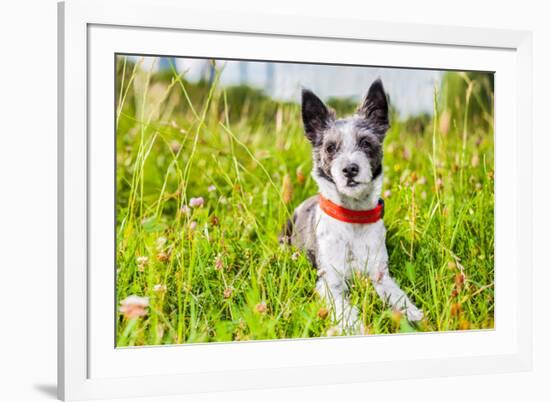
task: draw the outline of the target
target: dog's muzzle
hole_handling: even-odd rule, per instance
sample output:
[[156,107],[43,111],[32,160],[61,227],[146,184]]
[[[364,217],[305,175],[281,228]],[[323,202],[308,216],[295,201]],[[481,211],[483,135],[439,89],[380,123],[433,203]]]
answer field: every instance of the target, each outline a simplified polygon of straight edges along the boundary
[[343,174],[347,181],[346,185],[349,187],[354,187],[356,186],[360,183],[354,180],[354,178],[358,175],[359,171],[359,167],[356,163],[352,163],[343,168]]

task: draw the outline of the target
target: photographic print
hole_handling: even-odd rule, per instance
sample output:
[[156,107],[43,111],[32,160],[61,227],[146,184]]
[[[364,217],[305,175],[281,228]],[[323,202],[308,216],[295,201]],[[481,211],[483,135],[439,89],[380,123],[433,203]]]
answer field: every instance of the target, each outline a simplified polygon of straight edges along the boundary
[[118,54],[115,58],[116,224],[116,343],[117,347],[404,333],[494,329],[494,74],[489,72],[432,70],[380,67],[152,56]]

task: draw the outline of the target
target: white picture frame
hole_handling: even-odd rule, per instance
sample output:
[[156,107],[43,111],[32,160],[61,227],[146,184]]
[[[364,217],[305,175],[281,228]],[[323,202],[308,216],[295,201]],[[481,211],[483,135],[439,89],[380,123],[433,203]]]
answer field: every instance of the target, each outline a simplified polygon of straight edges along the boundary
[[[59,4],[59,232],[58,390],[60,399],[73,400],[104,398],[158,396],[184,393],[293,386],[480,373],[493,373],[530,370],[532,355],[531,317],[532,225],[531,143],[532,39],[530,32],[344,20],[322,20],[304,17],[209,13],[187,9],[177,0],[136,1],[126,0],[70,0]],[[108,184],[112,165],[100,161],[113,160],[112,138],[96,134],[111,130],[107,102],[113,87],[104,63],[117,52],[177,55],[246,58],[270,60],[318,61],[361,64],[365,60],[359,51],[377,50],[369,60],[371,64],[428,68],[481,69],[495,71],[496,205],[495,213],[497,304],[494,330],[396,336],[382,336],[142,348],[114,349],[113,298],[97,296],[113,294],[112,266],[96,263],[112,259],[107,231],[112,229],[112,182]],[[182,43],[194,43],[202,46],[183,50]],[[333,50],[321,60],[320,47]],[[394,353],[375,353],[390,346]],[[498,178],[509,178],[505,186]],[[499,198],[505,191],[513,196]],[[449,352],[448,344],[458,345]]]

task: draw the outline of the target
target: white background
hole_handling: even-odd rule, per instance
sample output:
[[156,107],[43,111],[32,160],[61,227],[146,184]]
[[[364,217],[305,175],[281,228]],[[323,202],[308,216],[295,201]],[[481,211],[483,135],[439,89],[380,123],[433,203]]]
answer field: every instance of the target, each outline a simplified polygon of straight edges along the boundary
[[[2,49],[0,64],[0,237],[0,399],[8,401],[41,401],[55,399],[56,355],[56,2],[52,0],[25,0],[2,5],[0,13],[0,42]],[[546,153],[550,149],[548,116],[550,83],[550,26],[543,1],[502,2],[462,0],[443,5],[441,0],[376,2],[343,0],[336,2],[306,1],[210,1],[197,4],[221,12],[226,9],[338,18],[355,18],[469,26],[526,29],[534,31],[534,53],[535,245],[534,322],[535,328],[534,371],[530,373],[375,383],[203,395],[174,398],[155,398],[156,401],[181,400],[214,401],[262,401],[297,400],[338,401],[353,398],[360,400],[457,401],[507,400],[540,401],[550,398],[547,384],[550,377],[550,320],[547,313],[550,282],[550,267],[544,253],[548,246],[548,169]]]

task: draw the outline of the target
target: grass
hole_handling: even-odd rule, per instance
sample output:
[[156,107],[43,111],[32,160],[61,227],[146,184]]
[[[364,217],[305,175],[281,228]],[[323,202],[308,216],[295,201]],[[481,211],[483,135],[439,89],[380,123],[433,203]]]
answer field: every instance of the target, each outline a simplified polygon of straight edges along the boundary
[[[148,299],[117,317],[117,346],[148,345],[326,336],[330,323],[326,318],[326,308],[314,293],[316,273],[305,257],[293,249],[280,247],[276,237],[290,213],[305,198],[318,192],[309,174],[311,167],[310,146],[303,135],[298,104],[277,102],[248,87],[222,88],[216,85],[220,70],[212,83],[190,83],[173,71],[151,73],[121,57],[117,62],[117,106],[116,111],[117,179],[117,266],[116,287],[118,303],[134,294]],[[494,201],[492,99],[483,94],[492,76],[447,73],[435,103],[433,116],[421,116],[405,120],[395,114],[385,142],[384,178],[390,273],[426,316],[416,328],[383,304],[366,278],[357,275],[351,279],[351,301],[360,308],[362,320],[370,334],[402,332],[494,328]],[[196,197],[204,197],[202,207],[185,207]],[[348,102],[333,102],[335,108]]]

